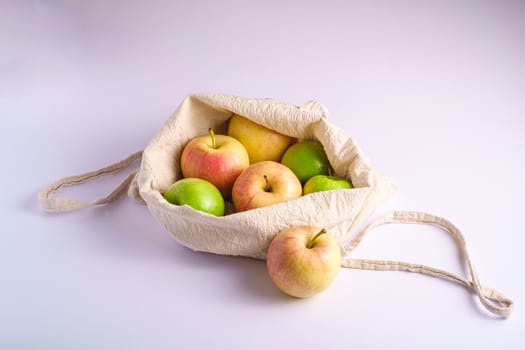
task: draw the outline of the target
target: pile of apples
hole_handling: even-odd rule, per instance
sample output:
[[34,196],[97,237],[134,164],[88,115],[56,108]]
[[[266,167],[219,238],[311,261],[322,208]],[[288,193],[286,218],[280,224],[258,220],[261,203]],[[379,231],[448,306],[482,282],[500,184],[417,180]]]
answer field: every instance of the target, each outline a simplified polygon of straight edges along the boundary
[[[303,195],[326,190],[352,188],[351,182],[343,178],[331,175],[331,166],[321,143],[316,140],[299,140],[256,123],[242,116],[235,114],[229,120],[227,135],[216,135],[211,128],[208,135],[203,135],[190,140],[183,149],[180,161],[183,178],[171,185],[163,195],[166,200],[175,205],[188,205],[197,210],[217,216],[225,216],[225,200],[231,200],[236,213],[298,198]],[[306,225],[286,229],[275,236],[268,249],[267,258],[268,271],[273,282],[284,292],[295,297],[309,297],[322,291],[331,283],[340,267],[341,257],[338,244],[324,229]]]

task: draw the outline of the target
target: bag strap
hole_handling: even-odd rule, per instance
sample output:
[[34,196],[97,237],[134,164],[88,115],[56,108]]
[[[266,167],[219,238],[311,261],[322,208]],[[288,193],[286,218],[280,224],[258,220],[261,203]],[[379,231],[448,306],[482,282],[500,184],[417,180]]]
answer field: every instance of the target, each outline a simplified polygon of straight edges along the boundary
[[370,224],[353,239],[343,250],[348,254],[358,246],[367,232],[377,226],[390,223],[413,224],[432,224],[437,225],[442,228],[452,236],[457,244],[468,267],[471,279],[469,280],[455,274],[435,268],[419,264],[397,261],[344,258],[342,264],[345,267],[358,269],[379,270],[394,270],[420,273],[440,278],[461,284],[470,289],[478,296],[481,303],[486,309],[495,314],[504,317],[508,317],[511,313],[513,309],[513,301],[494,289],[481,285],[478,275],[467,250],[465,240],[459,229],[449,221],[441,217],[423,212],[413,211],[393,211],[381,217]]
[[112,202],[118,199],[126,193],[133,179],[137,172],[137,170],[132,171],[111,193],[104,197],[90,201],[84,201],[76,199],[61,197],[52,197],[50,196],[64,187],[79,185],[107,175],[119,173],[130,166],[142,157],[142,151],[139,151],[129,156],[125,159],[101,169],[74,176],[65,177],[49,185],[39,192],[38,197],[42,208],[47,211],[52,212],[60,212],[69,211]]

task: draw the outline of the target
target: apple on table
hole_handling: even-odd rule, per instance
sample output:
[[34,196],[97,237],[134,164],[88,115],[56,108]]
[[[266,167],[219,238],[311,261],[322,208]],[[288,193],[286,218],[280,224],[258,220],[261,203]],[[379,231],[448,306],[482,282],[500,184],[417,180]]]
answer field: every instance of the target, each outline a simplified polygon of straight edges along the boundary
[[243,145],[234,138],[227,135],[215,135],[211,127],[208,135],[197,137],[191,140],[184,148],[181,157],[181,169],[184,178],[200,178],[208,181],[215,185],[220,191],[224,198],[230,198],[232,187],[234,182],[241,172],[249,166],[249,157],[247,152]]
[[334,238],[324,229],[309,225],[291,227],[280,232],[272,240],[267,251],[267,269],[271,279],[278,288],[288,295],[299,298],[307,298],[319,293],[326,289],[332,282],[340,269],[341,261],[341,255],[339,246]]

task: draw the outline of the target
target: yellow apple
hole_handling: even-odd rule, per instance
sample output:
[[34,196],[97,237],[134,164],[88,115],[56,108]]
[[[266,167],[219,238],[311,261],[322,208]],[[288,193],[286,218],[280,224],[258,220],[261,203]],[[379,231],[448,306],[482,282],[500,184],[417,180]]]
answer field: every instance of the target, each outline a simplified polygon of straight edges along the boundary
[[261,161],[268,160],[279,162],[287,148],[289,147],[293,140],[293,138],[256,123],[240,115],[234,114],[230,119],[228,129],[228,135],[235,138],[244,146],[248,153],[251,164]]

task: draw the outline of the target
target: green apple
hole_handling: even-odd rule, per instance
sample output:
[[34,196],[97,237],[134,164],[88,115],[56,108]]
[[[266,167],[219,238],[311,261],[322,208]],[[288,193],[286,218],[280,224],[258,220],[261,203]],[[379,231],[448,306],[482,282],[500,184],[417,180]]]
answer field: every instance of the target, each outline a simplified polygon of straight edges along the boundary
[[243,144],[247,151],[249,156],[250,164],[262,161],[269,160],[279,162],[287,149],[294,139],[288,136],[254,122],[240,115],[234,114],[230,119],[228,127],[228,135],[236,139]]
[[326,154],[322,145],[319,141],[313,140],[304,140],[290,146],[286,151],[282,158],[281,163],[292,170],[303,184],[312,177],[316,175],[329,175],[330,169],[330,164]]
[[171,203],[177,205],[188,205],[193,208],[216,216],[224,216],[225,204],[220,191],[211,183],[205,180],[197,178],[186,178],[177,181],[171,185],[163,195],[166,200]]
[[215,135],[212,129],[209,129],[209,135],[201,136],[192,139],[184,148],[180,160],[183,177],[188,178],[200,178],[208,181],[215,185],[220,191],[224,198],[229,198],[234,181],[243,170],[249,166],[249,159],[247,151],[241,143],[232,137],[225,135]]
[[241,173],[234,183],[232,191],[232,197],[233,203],[237,211],[243,211],[251,209],[258,208],[281,202],[298,198],[302,195],[302,188],[301,184],[293,172],[282,164],[272,161],[262,161],[251,165]]
[[303,188],[303,195],[309,194],[311,193],[330,190],[337,189],[345,189],[354,188],[350,182],[343,178],[336,176],[321,175],[317,175],[310,178],[305,184]]
[[267,269],[271,279],[278,288],[288,295],[299,298],[304,298],[312,296],[326,289],[332,282],[340,269],[341,261],[341,255],[339,246],[334,238],[323,229],[314,226],[307,225],[291,227],[280,232],[272,240],[267,251]]

